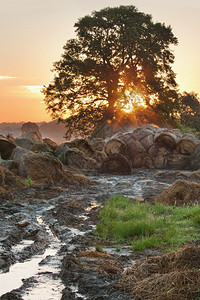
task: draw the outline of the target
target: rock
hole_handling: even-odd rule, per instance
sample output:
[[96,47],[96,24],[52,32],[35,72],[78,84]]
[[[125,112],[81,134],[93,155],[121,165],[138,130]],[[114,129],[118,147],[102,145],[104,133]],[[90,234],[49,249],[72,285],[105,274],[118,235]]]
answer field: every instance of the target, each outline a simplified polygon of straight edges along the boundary
[[38,125],[36,123],[28,122],[26,123],[24,123],[21,128],[22,135],[27,134],[25,133],[33,132],[37,133],[37,134],[41,140],[41,137],[42,139],[41,133],[40,133]]
[[6,160],[9,159],[12,153],[16,146],[16,144],[10,140],[2,136],[0,136],[0,154],[1,158]]
[[110,154],[103,162],[100,168],[100,172],[102,173],[106,173],[118,175],[130,175],[131,173],[131,165],[128,159],[121,154],[117,153],[113,153],[115,154]]
[[107,141],[104,147],[104,150],[107,155],[115,153],[121,153],[122,146],[123,147],[125,147],[125,142],[118,138],[113,138],[113,137]]
[[77,174],[73,172],[68,170],[64,170],[63,164],[56,158],[50,155],[46,155],[33,153],[29,152],[22,157],[19,168],[20,175],[24,177],[30,177],[34,181],[42,181],[50,183],[69,184],[88,184],[89,180],[85,176]]
[[160,202],[164,203],[168,205],[175,205],[179,206],[186,205],[191,205],[195,204],[200,203],[200,184],[188,181],[182,180],[176,180],[175,183],[166,190],[156,197],[156,200]]
[[163,132],[156,134],[155,133],[154,142],[156,143],[163,147],[164,147],[170,151],[175,149],[177,145],[177,136],[173,133],[170,131],[163,131]]
[[196,138],[191,134],[184,134],[180,139],[177,145],[177,151],[182,154],[188,155],[192,155],[193,152],[196,147],[196,146],[200,144],[199,140]]
[[78,149],[73,148],[75,149],[70,149],[65,151],[58,156],[59,160],[65,165],[69,166],[76,169],[93,170],[97,170],[99,167],[99,163],[98,165],[97,161],[92,158],[87,157],[83,152]]

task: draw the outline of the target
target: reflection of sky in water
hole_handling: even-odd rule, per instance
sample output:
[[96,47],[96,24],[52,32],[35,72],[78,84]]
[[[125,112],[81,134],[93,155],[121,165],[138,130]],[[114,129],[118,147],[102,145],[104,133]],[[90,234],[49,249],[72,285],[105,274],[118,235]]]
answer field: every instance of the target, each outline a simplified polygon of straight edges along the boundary
[[[0,274],[0,296],[4,294],[13,290],[21,287],[23,283],[23,279],[29,278],[35,275],[36,283],[34,283],[34,286],[29,288],[26,293],[23,297],[23,299],[28,300],[53,300],[60,299],[62,291],[64,287],[61,281],[55,274],[58,274],[60,270],[60,266],[62,257],[59,257],[57,253],[61,245],[58,239],[54,237],[49,227],[44,224],[41,217],[37,216],[37,220],[40,225],[43,225],[48,233],[51,240],[51,246],[47,248],[44,254],[38,255],[33,256],[32,259],[26,261],[22,263],[17,263],[11,266],[9,272]],[[17,245],[11,248],[13,252],[17,252],[21,251],[33,242],[29,240],[23,240]],[[48,260],[47,264],[40,264],[45,258]]]

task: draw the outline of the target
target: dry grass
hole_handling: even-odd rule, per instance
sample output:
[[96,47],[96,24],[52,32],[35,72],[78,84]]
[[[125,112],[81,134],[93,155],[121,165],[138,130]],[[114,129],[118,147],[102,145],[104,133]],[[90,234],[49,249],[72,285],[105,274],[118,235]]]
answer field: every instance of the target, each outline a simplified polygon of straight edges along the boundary
[[200,296],[200,273],[199,269],[200,265],[200,247],[196,246],[188,246],[182,249],[163,255],[149,258],[144,261],[139,261],[129,269],[125,273],[115,286],[130,293],[139,300],[159,300],[163,299],[174,300],[191,300]]

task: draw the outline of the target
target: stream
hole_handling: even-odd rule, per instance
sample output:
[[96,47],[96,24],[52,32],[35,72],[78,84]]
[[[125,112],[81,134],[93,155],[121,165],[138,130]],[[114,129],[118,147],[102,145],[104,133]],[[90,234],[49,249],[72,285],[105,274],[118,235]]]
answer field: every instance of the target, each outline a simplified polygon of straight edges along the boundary
[[[98,264],[102,265],[102,260],[97,258],[80,256],[80,251],[95,251],[95,244],[93,234],[97,220],[98,211],[112,194],[121,194],[134,200],[143,201],[147,198],[156,196],[177,179],[177,171],[161,171],[159,176],[154,176],[159,170],[135,170],[132,175],[124,176],[105,175],[88,177],[94,183],[86,187],[80,187],[72,186],[53,189],[47,187],[42,190],[38,188],[31,187],[17,192],[15,201],[9,201],[1,202],[0,224],[1,228],[0,247],[0,299],[48,300],[93,299],[131,299],[122,292],[111,292],[111,287],[118,277],[118,271],[108,276],[97,270]],[[119,253],[116,248],[105,245],[104,250],[109,256],[109,263],[115,265],[119,264],[119,269],[124,270],[134,262],[135,254],[127,247],[122,248]],[[83,264],[80,268],[79,260]]]

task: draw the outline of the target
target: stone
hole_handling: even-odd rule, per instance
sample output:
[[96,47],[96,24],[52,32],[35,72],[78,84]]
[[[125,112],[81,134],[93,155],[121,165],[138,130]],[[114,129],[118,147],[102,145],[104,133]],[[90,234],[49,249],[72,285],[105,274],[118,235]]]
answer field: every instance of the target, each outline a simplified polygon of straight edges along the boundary
[[114,154],[110,154],[103,162],[100,168],[100,172],[103,173],[113,174],[118,175],[130,175],[131,173],[131,164],[129,160],[121,154],[119,153],[112,153]]

